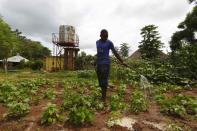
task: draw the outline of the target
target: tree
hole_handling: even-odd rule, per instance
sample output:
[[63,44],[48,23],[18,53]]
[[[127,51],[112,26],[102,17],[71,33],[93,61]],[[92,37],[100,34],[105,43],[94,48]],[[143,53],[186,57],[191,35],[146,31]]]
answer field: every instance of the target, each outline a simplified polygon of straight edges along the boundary
[[125,58],[128,57],[129,53],[129,47],[127,43],[122,43],[120,47],[120,51],[119,51],[121,56]]
[[84,52],[82,51],[77,57],[75,62],[76,66],[77,71],[78,70],[89,69],[93,69],[93,65],[95,61],[96,58],[94,57],[96,56],[88,55]]
[[197,56],[197,44],[193,45],[186,45],[181,48],[182,49],[177,49],[176,52],[174,52],[172,53],[170,59],[171,57],[171,62],[173,66],[174,64],[174,68],[173,68],[175,73],[176,73],[181,77],[193,79],[197,80],[197,58],[196,60]]
[[3,63],[5,71],[6,73],[7,71],[7,67],[8,61],[7,63],[8,56],[9,58],[12,54],[13,48],[13,44],[15,40],[16,42],[16,38],[14,34],[11,30],[11,29],[8,24],[3,21],[4,20],[0,18],[0,30],[1,28],[0,33],[0,59],[3,59]]
[[31,40],[32,39],[28,39],[24,36],[22,36],[22,32],[21,32],[17,29],[13,32],[15,32],[18,40],[17,47],[16,45],[15,53],[17,53],[21,54],[21,55],[26,57],[27,59],[34,60],[41,59],[47,56],[50,56],[51,55],[51,51],[46,47],[43,46],[40,42]]
[[170,56],[172,65],[173,65],[174,71],[175,72],[181,77],[184,77],[192,79],[197,79],[197,55],[197,38],[195,38],[195,33],[197,30],[197,5],[193,8],[192,12],[188,13],[184,21],[179,24],[178,27],[181,30],[176,32],[172,35],[172,37],[170,43],[170,45],[172,52]]
[[178,49],[182,48],[182,42],[183,40],[187,41],[188,44],[192,44],[191,45],[196,43],[197,41],[197,39],[195,37],[195,33],[197,30],[197,5],[193,8],[192,12],[188,13],[184,21],[179,24],[178,27],[181,30],[176,32],[175,32],[171,38],[170,45],[172,51],[176,51]]
[[197,4],[197,0],[188,0],[189,3],[193,3]]
[[148,25],[144,27],[141,30],[141,35],[143,39],[140,43],[139,41],[140,45],[138,46],[139,48],[143,58],[147,58],[151,59],[156,58],[159,54],[160,50],[159,50],[163,45],[164,44],[160,41],[160,37],[159,34],[157,30],[158,27],[154,25]]
[[17,29],[13,31],[12,30],[8,24],[3,20],[1,16],[0,17],[0,59],[2,59],[5,70],[7,73],[7,63],[8,65],[7,59],[11,56],[15,55],[18,53],[23,56],[31,60],[34,60],[41,59],[47,56],[51,55],[51,51],[46,47],[44,47],[41,43],[36,41],[32,41],[31,39],[27,39],[26,37],[22,35],[22,32],[21,32]]

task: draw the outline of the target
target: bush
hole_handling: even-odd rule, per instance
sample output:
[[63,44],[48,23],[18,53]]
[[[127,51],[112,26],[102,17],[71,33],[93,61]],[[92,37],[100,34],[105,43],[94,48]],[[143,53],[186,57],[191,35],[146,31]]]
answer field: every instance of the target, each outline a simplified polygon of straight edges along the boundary
[[30,65],[32,70],[41,70],[41,69],[43,66],[43,61],[39,60],[37,60],[33,62],[32,61],[31,65]]

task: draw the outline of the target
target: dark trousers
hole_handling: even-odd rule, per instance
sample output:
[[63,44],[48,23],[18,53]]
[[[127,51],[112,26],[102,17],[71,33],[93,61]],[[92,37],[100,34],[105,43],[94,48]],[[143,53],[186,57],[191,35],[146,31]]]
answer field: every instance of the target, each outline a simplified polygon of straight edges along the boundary
[[101,87],[102,93],[102,98],[105,102],[106,96],[106,95],[108,84],[109,75],[110,65],[108,64],[98,64],[97,67],[97,73],[99,85]]

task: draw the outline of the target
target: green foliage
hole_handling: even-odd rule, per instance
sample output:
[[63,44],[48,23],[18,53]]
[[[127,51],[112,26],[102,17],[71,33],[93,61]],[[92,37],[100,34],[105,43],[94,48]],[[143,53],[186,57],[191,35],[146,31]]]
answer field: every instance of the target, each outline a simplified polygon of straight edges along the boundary
[[6,59],[12,55],[12,51],[14,47],[13,44],[15,40],[14,34],[11,30],[10,26],[1,18],[0,19],[0,30],[1,28],[0,33],[0,51],[1,49],[0,54],[0,59]]
[[[156,60],[142,60],[132,61],[130,64],[130,65],[135,72],[131,70],[123,71],[126,69],[123,69],[119,72],[117,73],[121,74],[119,76],[120,81],[122,75],[122,79],[127,80],[127,79],[131,81],[136,80],[134,81],[139,81],[139,75],[142,74],[152,83],[160,84],[161,83],[168,83],[176,85],[183,85],[183,86],[187,85],[194,86],[196,82],[191,79],[185,78],[184,76],[180,75],[177,74],[175,70],[177,69],[171,64],[169,60],[164,61],[155,59]],[[126,76],[129,74],[134,74],[132,75]]]
[[77,57],[75,63],[77,71],[78,70],[85,70],[83,69],[89,70],[90,69],[94,69],[95,57],[96,56],[88,55],[84,52],[81,52]]
[[162,94],[167,92],[168,91],[175,91],[183,89],[184,87],[172,84],[168,83],[160,83],[162,84],[154,85],[153,90],[153,92],[157,95],[158,94]]
[[[170,42],[170,46],[172,50],[173,51],[177,51],[175,50],[180,49],[185,46],[184,45],[184,44],[189,45],[194,45],[196,42],[195,33],[197,30],[197,25],[196,27],[197,19],[197,5],[193,8],[192,12],[188,13],[184,21],[179,24],[178,26],[179,30],[180,28],[181,30],[174,33],[172,37]],[[185,41],[184,43],[183,45],[183,41]]]
[[148,107],[148,103],[147,100],[144,95],[142,91],[135,90],[132,94],[130,105],[129,109],[130,109],[131,112],[138,113],[142,111],[146,111]]
[[10,57],[12,54],[12,52],[14,48],[14,44],[16,40],[16,38],[14,34],[11,30],[10,26],[1,18],[0,19],[0,30],[1,28],[0,33],[0,59],[3,59],[3,63],[5,71],[6,73],[7,71],[7,63],[8,65],[7,58]]
[[8,81],[3,81],[5,82],[0,83],[0,101],[6,103],[8,103],[14,100],[15,100],[15,96],[17,89],[17,87]]
[[52,88],[48,88],[45,93],[44,96],[45,98],[50,99],[55,99],[56,93],[55,95],[55,90]]
[[84,70],[82,71],[78,71],[77,74],[78,78],[86,78],[90,79],[91,78],[95,78],[96,76],[96,75],[94,70]]
[[170,123],[172,124],[169,124],[166,130],[167,131],[183,131],[183,129],[174,123]]
[[122,84],[117,87],[117,92],[120,97],[124,97],[124,96],[127,86],[126,84]]
[[125,58],[129,56],[129,47],[127,43],[122,43],[120,47],[120,51],[119,51],[121,56],[124,58]]
[[46,124],[44,123],[52,124],[56,123],[56,122],[61,120],[61,117],[58,113],[58,108],[56,104],[54,104],[48,103],[46,108],[44,112],[42,114],[41,120],[41,124]]
[[113,94],[112,96],[111,94],[110,101],[110,108],[112,111],[123,110],[126,108],[126,104],[122,102],[124,97],[122,96],[116,95],[118,94]]
[[193,45],[185,45],[187,46],[180,48],[182,49],[177,49],[175,53],[174,51],[171,55],[171,63],[173,64],[174,70],[174,74],[175,72],[178,76],[183,77],[185,77],[190,79],[194,79],[197,80],[197,58],[196,60],[197,56],[197,44]]
[[157,30],[158,27],[154,25],[150,25],[143,27],[141,30],[141,34],[143,39],[140,43],[139,48],[143,58],[148,58],[150,59],[158,57],[159,53],[159,49],[163,46],[163,44],[160,40],[160,38],[159,34]]
[[23,103],[19,102],[19,103],[15,101],[11,102],[8,104],[8,110],[9,108],[8,113],[7,113],[3,115],[7,118],[16,118],[26,115],[29,111],[30,108],[28,103]]
[[28,113],[30,106],[29,108],[29,103],[32,96],[36,94],[38,90],[38,88],[44,84],[49,84],[48,80],[38,79],[33,79],[29,80],[13,81],[4,81],[0,82],[0,102],[4,103],[5,105],[8,109],[8,113],[4,115],[7,118],[17,117],[15,118],[21,117]]
[[122,116],[121,112],[119,111],[114,111],[110,112],[110,113],[107,119],[107,123],[106,121],[108,127],[111,127],[117,123]]
[[52,53],[51,52],[48,48],[42,46],[40,42],[33,41],[29,39],[28,40],[25,36],[21,36],[22,33],[17,30],[13,31],[12,30],[8,24],[1,18],[0,19],[0,51],[1,49],[0,55],[0,59],[6,59],[11,56],[15,55],[18,53],[27,58],[32,60],[33,59],[40,59],[46,57],[44,56],[48,56]]
[[43,61],[39,60],[35,60],[37,61],[32,61],[30,65],[31,69],[34,70],[41,70],[41,69],[43,66]]
[[179,95],[176,95],[171,98],[164,99],[161,103],[161,112],[164,113],[171,115],[175,115],[179,117],[185,117],[186,114],[193,115],[197,114],[197,99],[193,97],[181,94],[177,94]]
[[91,122],[93,119],[93,112],[91,110],[84,106],[79,106],[81,107],[73,108],[72,108],[69,114],[69,121],[73,124],[77,125],[81,125],[86,122]]
[[64,93],[64,98],[65,96],[64,101],[62,105],[62,108],[65,110],[70,109],[74,107],[78,107],[83,106],[90,108],[92,103],[91,104],[92,99],[91,97],[82,95],[78,93],[70,91],[66,93]]
[[181,77],[186,77],[190,79],[197,79],[197,59],[196,61],[197,53],[197,40],[195,37],[195,33],[197,30],[197,25],[196,27],[197,19],[197,5],[193,8],[192,12],[188,13],[184,21],[179,24],[178,28],[182,29],[181,30],[174,33],[171,39],[170,46],[172,50],[171,57],[171,62],[174,67],[175,70],[173,71],[176,73]]
[[117,81],[125,83],[129,83],[129,84],[139,80],[139,75],[136,71],[126,68],[119,66],[112,66],[111,69],[112,67],[111,71],[112,70],[110,74],[110,78],[114,80],[115,81]]
[[40,103],[41,97],[39,96],[34,96],[33,99],[34,104],[37,105]]
[[161,104],[165,99],[165,96],[162,94],[159,94],[155,95],[155,100],[159,103]]

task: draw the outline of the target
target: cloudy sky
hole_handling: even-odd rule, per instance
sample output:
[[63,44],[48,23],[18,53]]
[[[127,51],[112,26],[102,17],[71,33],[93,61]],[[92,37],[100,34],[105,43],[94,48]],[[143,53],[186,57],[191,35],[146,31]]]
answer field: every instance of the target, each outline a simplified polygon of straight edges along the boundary
[[14,29],[19,29],[26,36],[34,40],[40,41],[46,46],[52,49],[51,33],[57,33],[58,31],[59,25],[71,25],[75,26],[80,39],[80,49],[84,51],[89,54],[95,54],[96,52],[95,42],[99,37],[99,33],[101,29],[106,28],[109,32],[109,38],[114,42],[115,46],[119,46],[120,44],[124,42],[128,43],[132,52],[138,49],[138,42],[141,42],[140,29],[144,26],[150,24],[154,24],[158,26],[158,30],[162,38],[161,39],[165,44],[164,51],[169,50],[168,45],[169,40],[172,35],[177,29],[177,25],[184,19],[186,15],[191,9],[191,5],[188,4],[186,0],[0,0],[0,13],[9,25]]

